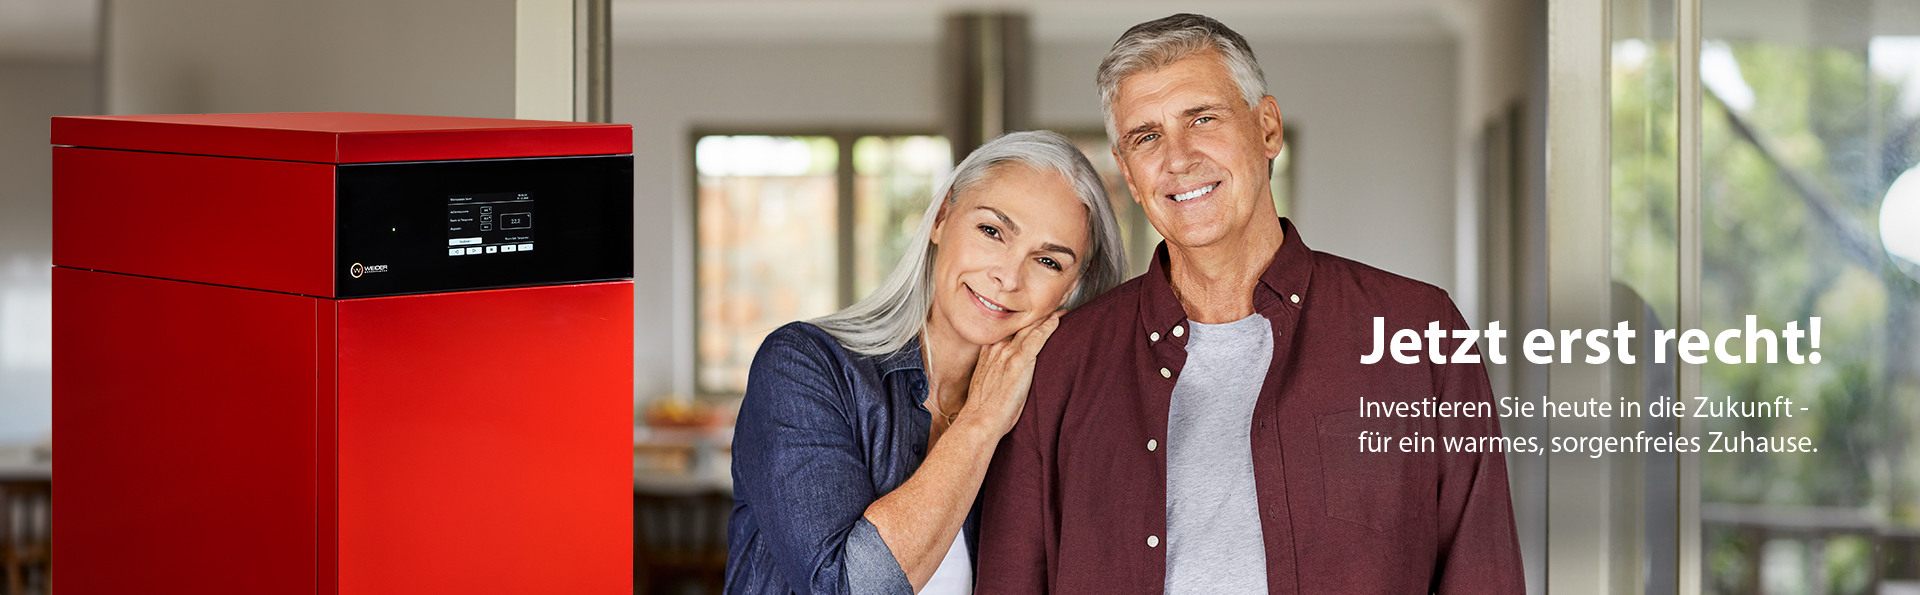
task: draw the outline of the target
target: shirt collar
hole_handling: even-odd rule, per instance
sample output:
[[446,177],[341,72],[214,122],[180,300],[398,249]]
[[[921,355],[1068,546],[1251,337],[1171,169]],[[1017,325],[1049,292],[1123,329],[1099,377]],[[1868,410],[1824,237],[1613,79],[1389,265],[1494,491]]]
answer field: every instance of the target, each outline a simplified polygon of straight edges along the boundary
[[879,357],[875,364],[882,377],[898,371],[910,369],[924,371],[924,365],[921,346],[921,340],[916,336],[898,351]]
[[[1314,264],[1314,254],[1301,239],[1297,229],[1286,217],[1280,219],[1285,238],[1262,275],[1256,292],[1266,291],[1280,303],[1297,309],[1304,306]],[[1174,294],[1167,273],[1169,264],[1167,245],[1163,240],[1156,249],[1149,269],[1145,276],[1140,311],[1141,325],[1149,332],[1166,330],[1186,320],[1187,316],[1182,305]],[[1262,301],[1257,294],[1254,301],[1257,311]]]
[[914,396],[915,401],[923,405],[930,394],[926,386],[925,371],[920,338],[916,336],[898,351],[877,358],[875,362],[876,369],[883,380],[888,376],[896,372],[907,370],[919,372],[919,374],[909,376],[909,383],[918,394]]

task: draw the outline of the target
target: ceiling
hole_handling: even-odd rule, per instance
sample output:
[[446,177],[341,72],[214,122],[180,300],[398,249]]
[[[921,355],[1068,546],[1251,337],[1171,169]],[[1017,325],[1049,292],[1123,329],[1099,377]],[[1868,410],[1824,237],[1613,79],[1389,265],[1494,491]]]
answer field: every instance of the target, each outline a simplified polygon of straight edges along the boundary
[[[1034,36],[1039,42],[1109,41],[1133,24],[1180,11],[1203,13],[1223,20],[1251,39],[1363,39],[1442,38],[1452,35],[1463,8],[1483,0],[1198,0],[1179,2],[1164,0],[1010,0],[998,2],[969,2],[949,0],[613,0],[615,36],[619,43],[810,41],[910,40],[935,41],[943,15],[966,11],[1018,11],[1031,15]],[[95,51],[100,0],[0,0],[0,61],[88,59]]]
[[1251,39],[1339,38],[1344,39],[1437,38],[1451,35],[1450,23],[1460,7],[1478,0],[1201,0],[1177,2],[1162,0],[1017,0],[997,2],[968,2],[948,0],[614,0],[615,38],[622,43],[713,41],[736,42],[814,40],[936,40],[943,15],[966,11],[1017,11],[1031,15],[1034,39],[1041,42],[1109,42],[1132,25],[1177,12],[1196,12],[1218,18]]

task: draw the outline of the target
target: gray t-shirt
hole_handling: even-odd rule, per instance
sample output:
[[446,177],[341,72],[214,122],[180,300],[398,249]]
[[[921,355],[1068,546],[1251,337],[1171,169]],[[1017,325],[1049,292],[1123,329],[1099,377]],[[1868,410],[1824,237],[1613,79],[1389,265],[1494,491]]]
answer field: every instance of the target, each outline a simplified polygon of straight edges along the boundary
[[1168,418],[1167,457],[1167,537],[1165,594],[1225,595],[1267,592],[1267,568],[1251,454],[1249,435],[1254,408],[1273,356],[1272,326],[1265,317],[1255,314],[1238,321],[1215,325],[1186,322],[1190,335],[1186,363],[1173,390]]

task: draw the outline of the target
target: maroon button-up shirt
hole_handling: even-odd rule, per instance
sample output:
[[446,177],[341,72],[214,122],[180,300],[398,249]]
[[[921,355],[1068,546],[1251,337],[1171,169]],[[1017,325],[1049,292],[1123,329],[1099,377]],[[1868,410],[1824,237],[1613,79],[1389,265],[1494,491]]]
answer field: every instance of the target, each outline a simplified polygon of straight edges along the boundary
[[[1282,220],[1286,237],[1254,291],[1253,307],[1273,325],[1274,351],[1249,428],[1269,593],[1523,593],[1524,581],[1502,454],[1446,453],[1445,437],[1500,435],[1498,417],[1360,417],[1361,400],[1492,402],[1487,376],[1481,364],[1430,364],[1423,334],[1420,364],[1400,364],[1389,356],[1370,366],[1358,362],[1373,351],[1373,317],[1384,317],[1387,337],[1399,329],[1468,328],[1442,289],[1307,248],[1290,222]],[[983,490],[977,593],[1161,593],[1165,578],[1167,416],[1172,392],[1186,360],[1186,316],[1169,283],[1164,243],[1149,270],[1066,316],[1039,357],[1030,398],[1016,426],[998,447]],[[1394,437],[1390,452],[1360,452],[1362,430]],[[1399,437],[1433,437],[1437,452],[1400,453]],[[1443,354],[1451,356],[1459,341],[1448,335]]]

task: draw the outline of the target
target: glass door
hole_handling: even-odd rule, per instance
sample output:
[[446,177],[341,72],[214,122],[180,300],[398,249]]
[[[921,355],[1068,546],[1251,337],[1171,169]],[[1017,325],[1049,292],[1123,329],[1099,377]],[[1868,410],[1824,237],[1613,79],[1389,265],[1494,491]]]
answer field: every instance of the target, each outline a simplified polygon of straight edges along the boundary
[[[1776,363],[1729,363],[1716,356],[1701,367],[1701,395],[1713,399],[1793,400],[1792,416],[1724,417],[1704,419],[1702,436],[1727,448],[1701,454],[1699,486],[1703,592],[1718,594],[1777,593],[1831,594],[1920,592],[1920,377],[1920,250],[1920,169],[1920,0],[1841,0],[1770,2],[1700,0],[1702,43],[1700,54],[1700,310],[1705,328],[1782,328],[1791,323],[1820,333],[1801,344],[1803,364],[1783,345]],[[1750,447],[1751,436],[1810,438],[1811,452],[1778,452]]]
[[1552,0],[1549,4],[1548,305],[1555,331],[1631,325],[1638,362],[1617,355],[1602,366],[1560,361],[1550,364],[1550,400],[1608,399],[1622,407],[1685,403],[1683,417],[1620,416],[1591,420],[1552,420],[1547,430],[1553,437],[1667,435],[1692,442],[1694,451],[1549,454],[1548,591],[1558,593],[1920,593],[1920,263],[1920,23],[1920,0]]

